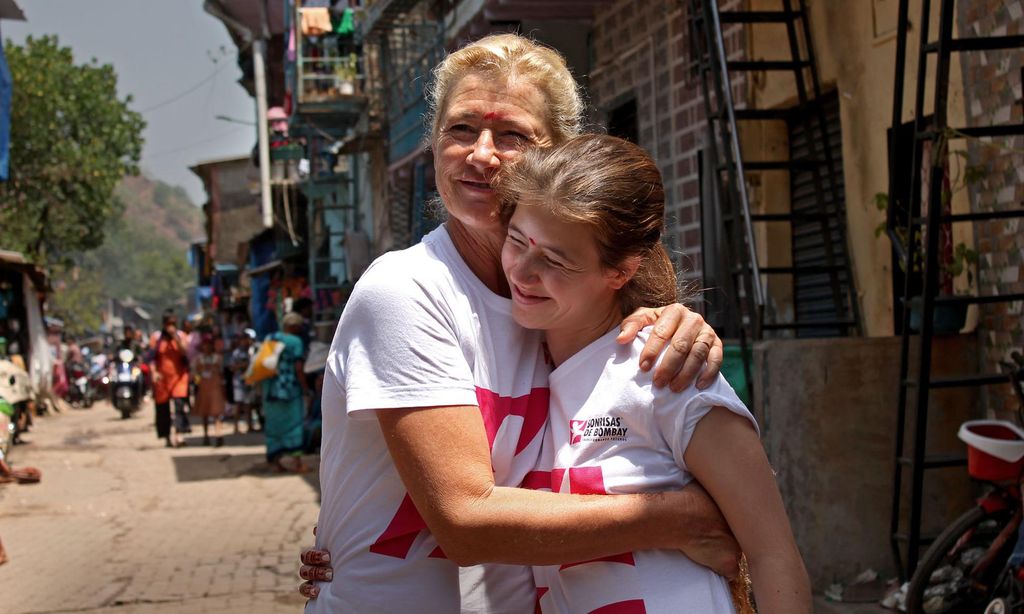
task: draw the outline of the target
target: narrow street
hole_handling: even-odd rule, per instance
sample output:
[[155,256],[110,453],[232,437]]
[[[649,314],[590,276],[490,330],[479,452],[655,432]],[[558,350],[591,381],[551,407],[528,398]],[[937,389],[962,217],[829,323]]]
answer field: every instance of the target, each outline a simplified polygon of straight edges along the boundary
[[10,614],[78,611],[95,612],[268,613],[300,611],[303,601],[296,591],[299,550],[312,542],[311,530],[318,511],[317,458],[306,459],[314,471],[300,476],[265,472],[263,442],[259,435],[227,435],[223,448],[202,447],[201,428],[193,430],[185,448],[169,449],[154,434],[152,403],[126,422],[105,402],[86,410],[72,410],[38,419],[34,428],[12,452],[13,465],[39,467],[44,477],[37,485],[0,484],[0,535],[11,560],[0,567],[0,611]]

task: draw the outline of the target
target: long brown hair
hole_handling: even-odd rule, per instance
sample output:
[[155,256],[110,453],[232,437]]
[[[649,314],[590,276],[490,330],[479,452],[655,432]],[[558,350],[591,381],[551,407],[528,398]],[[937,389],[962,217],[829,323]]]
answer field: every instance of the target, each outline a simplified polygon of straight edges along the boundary
[[676,276],[671,260],[660,240],[664,223],[665,195],[660,171],[649,155],[635,144],[609,135],[589,134],[576,137],[554,148],[528,150],[514,164],[502,167],[496,185],[502,201],[501,217],[507,223],[517,205],[528,206],[542,204],[558,217],[570,222],[586,224],[593,229],[602,263],[606,267],[619,270],[629,258],[640,258],[636,272],[619,293],[620,309],[625,315],[642,306],[659,306],[675,302],[679,295]]

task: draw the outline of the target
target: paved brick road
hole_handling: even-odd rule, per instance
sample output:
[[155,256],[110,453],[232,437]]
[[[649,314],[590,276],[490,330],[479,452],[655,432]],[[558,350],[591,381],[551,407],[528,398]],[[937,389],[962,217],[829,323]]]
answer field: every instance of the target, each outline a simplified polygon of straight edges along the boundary
[[12,462],[41,468],[44,480],[38,485],[0,485],[0,534],[11,560],[0,568],[0,611],[7,614],[77,611],[123,613],[182,612],[255,613],[300,612],[303,601],[295,591],[298,552],[312,541],[311,528],[317,518],[319,495],[315,471],[303,476],[272,474],[262,471],[263,447],[260,435],[228,436],[224,448],[202,447],[200,437],[189,437],[189,447],[171,450],[155,437],[151,404],[125,422],[105,403],[88,410],[74,410],[39,419],[26,439],[32,443],[14,448]]

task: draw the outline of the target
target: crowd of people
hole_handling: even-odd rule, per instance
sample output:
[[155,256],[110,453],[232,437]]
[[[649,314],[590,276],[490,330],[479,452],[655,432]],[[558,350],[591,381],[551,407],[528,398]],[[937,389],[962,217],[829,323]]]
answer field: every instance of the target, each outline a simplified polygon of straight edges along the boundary
[[[282,316],[280,330],[259,341],[252,329],[243,329],[226,339],[218,327],[207,321],[186,320],[180,329],[174,312],[164,313],[159,331],[154,332],[143,355],[151,365],[151,383],[156,412],[156,434],[169,448],[187,445],[184,435],[192,432],[193,420],[202,428],[202,444],[218,447],[224,444],[224,421],[232,423],[236,435],[245,426],[248,432],[260,430],[265,438],[268,464],[276,470],[306,472],[301,455],[315,448],[319,417],[314,413],[318,405],[311,398],[323,365],[307,364],[306,359],[311,347],[308,322],[296,309]],[[250,382],[247,376],[260,344],[269,341],[283,343],[273,375],[258,382]]]
[[[55,335],[52,342],[55,359],[53,387],[58,396],[69,398],[71,365],[93,365],[87,369],[100,369],[121,350],[129,350],[142,374],[139,395],[151,396],[155,409],[155,429],[158,438],[171,448],[189,445],[185,435],[192,433],[194,427],[202,429],[202,446],[224,446],[225,431],[232,428],[234,434],[262,432],[266,441],[268,464],[273,470],[307,472],[300,455],[316,450],[319,439],[319,399],[312,398],[322,378],[325,352],[319,352],[312,363],[306,360],[313,345],[307,315],[309,305],[299,299],[281,319],[280,330],[260,340],[253,329],[235,325],[233,333],[227,333],[206,314],[180,320],[172,310],[162,315],[159,329],[148,335],[130,325],[124,325],[122,338],[95,351],[69,335]],[[275,375],[259,382],[249,383],[246,376],[260,345],[268,339],[284,344]]]

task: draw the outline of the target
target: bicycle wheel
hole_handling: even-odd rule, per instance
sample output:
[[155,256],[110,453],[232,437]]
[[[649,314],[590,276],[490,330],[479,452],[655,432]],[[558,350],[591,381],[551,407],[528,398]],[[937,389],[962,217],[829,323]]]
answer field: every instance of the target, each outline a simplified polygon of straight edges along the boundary
[[983,611],[991,597],[994,586],[1016,542],[1015,535],[1002,547],[993,563],[981,574],[971,577],[971,569],[987,551],[1000,532],[1012,518],[1013,510],[1004,508],[991,513],[978,505],[966,512],[944,530],[926,552],[912,577],[907,594],[907,614],[973,614]]

